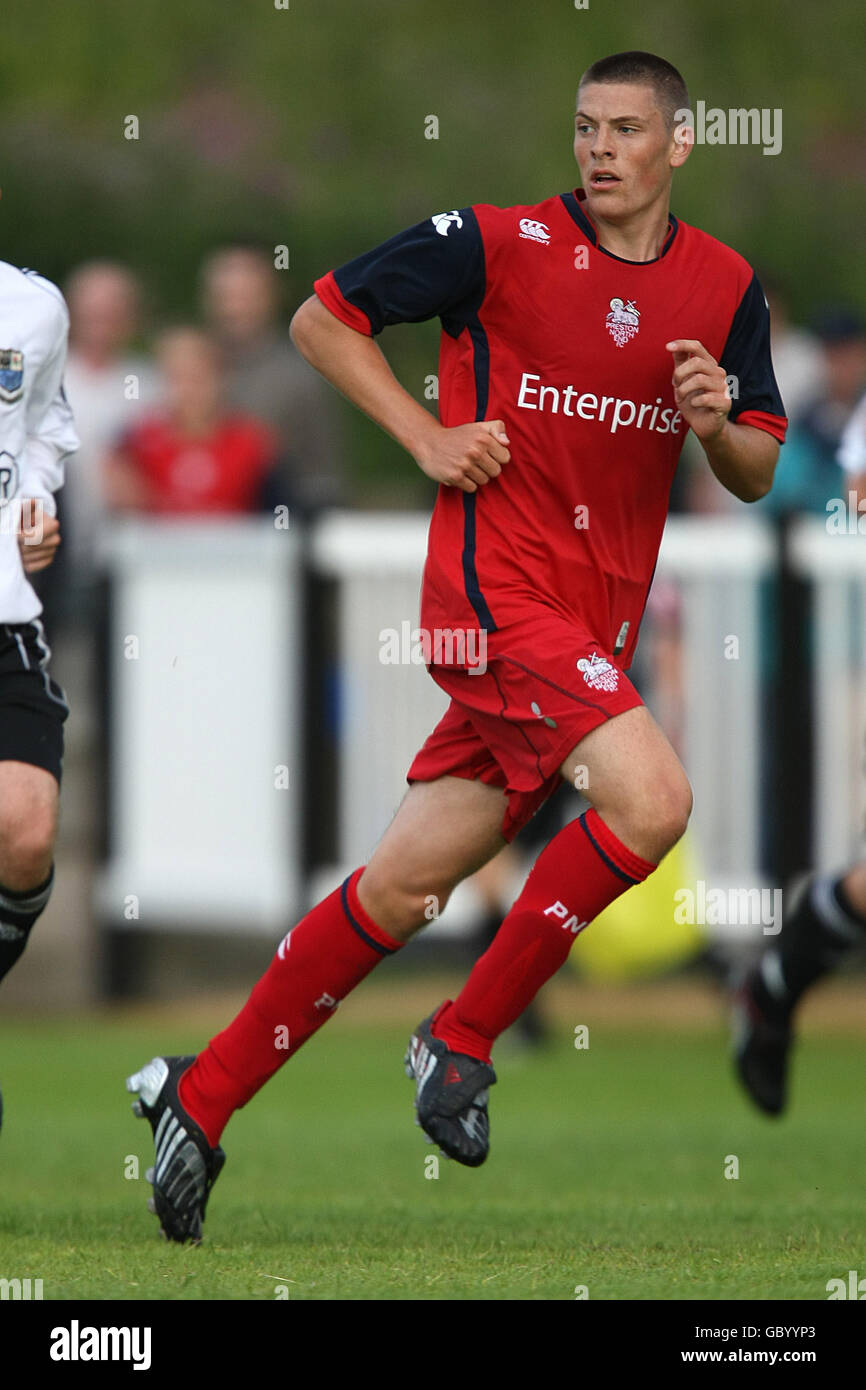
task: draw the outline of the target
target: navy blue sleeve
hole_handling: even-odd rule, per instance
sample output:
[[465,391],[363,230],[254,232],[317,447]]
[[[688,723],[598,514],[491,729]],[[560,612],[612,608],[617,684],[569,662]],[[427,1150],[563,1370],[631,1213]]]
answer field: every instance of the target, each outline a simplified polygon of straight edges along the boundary
[[727,340],[721,355],[720,364],[727,375],[736,377],[730,418],[733,422],[748,412],[756,412],[763,416],[772,416],[784,420],[785,411],[773,370],[770,349],[770,324],[767,303],[758,276],[754,275],[735,313]]
[[404,231],[332,272],[342,297],[366,316],[373,334],[379,333],[385,326],[405,322],[418,322],[439,316],[446,331],[457,337],[471,311],[478,308],[484,295],[485,273],[483,241],[474,211],[470,208],[438,214]]

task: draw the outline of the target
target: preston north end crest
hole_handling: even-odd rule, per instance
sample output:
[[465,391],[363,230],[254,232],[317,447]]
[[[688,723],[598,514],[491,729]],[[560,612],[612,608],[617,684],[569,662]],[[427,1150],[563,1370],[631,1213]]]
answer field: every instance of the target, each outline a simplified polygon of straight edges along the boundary
[[0,349],[0,401],[12,403],[20,398],[23,393],[23,368],[24,362],[23,353],[19,350],[8,348]]
[[613,340],[618,347],[622,347],[638,332],[640,313],[632,300],[625,302],[620,298],[616,297],[610,300],[610,310],[606,316],[606,325]]
[[597,652],[593,652],[588,659],[583,657],[576,662],[577,668],[582,672],[584,680],[591,688],[611,692],[616,691],[618,687],[619,671],[607,658],[600,656]]

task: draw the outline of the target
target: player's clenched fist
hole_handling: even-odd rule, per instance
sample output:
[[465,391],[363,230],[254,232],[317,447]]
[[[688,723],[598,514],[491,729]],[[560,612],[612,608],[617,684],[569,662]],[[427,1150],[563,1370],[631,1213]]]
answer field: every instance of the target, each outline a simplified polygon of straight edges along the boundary
[[500,474],[502,466],[510,461],[509,442],[503,420],[489,420],[452,427],[439,427],[416,459],[423,472],[439,483],[472,492]]
[[674,340],[666,344],[666,348],[673,353],[675,367],[672,380],[677,408],[698,438],[706,442],[714,438],[724,428],[732,403],[724,368],[719,365],[704,346],[698,340]]

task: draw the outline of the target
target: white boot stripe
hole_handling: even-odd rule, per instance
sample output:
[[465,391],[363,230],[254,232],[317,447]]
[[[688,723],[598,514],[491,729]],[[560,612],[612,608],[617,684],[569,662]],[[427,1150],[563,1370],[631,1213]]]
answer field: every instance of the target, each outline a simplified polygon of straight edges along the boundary
[[158,1160],[163,1142],[169,1140],[178,1122],[168,1109],[166,1110],[160,1119],[154,1138],[156,1152]]
[[170,1142],[166,1144],[157,1161],[156,1176],[157,1182],[161,1179],[175,1151],[187,1136],[184,1128],[179,1125]]

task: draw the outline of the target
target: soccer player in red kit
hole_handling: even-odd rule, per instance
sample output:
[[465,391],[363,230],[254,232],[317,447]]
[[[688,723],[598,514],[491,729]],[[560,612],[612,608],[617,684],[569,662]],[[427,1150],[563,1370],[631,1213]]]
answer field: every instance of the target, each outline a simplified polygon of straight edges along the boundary
[[[473,1167],[488,1153],[492,1044],[563,963],[578,932],[629,886],[644,879],[684,832],[691,808],[691,787],[672,748],[627,678],[665,521],[671,482],[686,430],[693,429],[717,478],[743,502],[768,492],[786,423],[770,360],[767,304],[751,267],[730,248],[670,215],[671,177],[689,155],[693,133],[675,117],[690,105],[682,78],[669,62],[633,51],[593,63],[580,81],[574,148],[584,187],[526,207],[475,206],[436,214],[323,278],[293,319],[293,337],[303,355],[336,387],[398,441],[439,487],[430,530],[421,602],[421,629],[428,635],[431,675],[451,697],[450,707],[409,768],[410,789],[370,861],[291,929],[238,1017],[195,1058],[157,1057],[126,1082],[155,1131],[154,1209],[170,1239],[199,1239],[207,1196],[225,1158],[218,1142],[227,1120],[329,1016],[365,975],[424,925],[431,894],[442,908],[456,885],[498,853],[562,780],[580,784],[592,806],[546,845],[495,938],[455,1000],[442,1003],[415,1031],[406,1056],[419,1124],[447,1155]],[[373,338],[385,324],[441,318],[440,424],[398,384]],[[289,1049],[274,1048],[281,1026],[289,1028]]]

